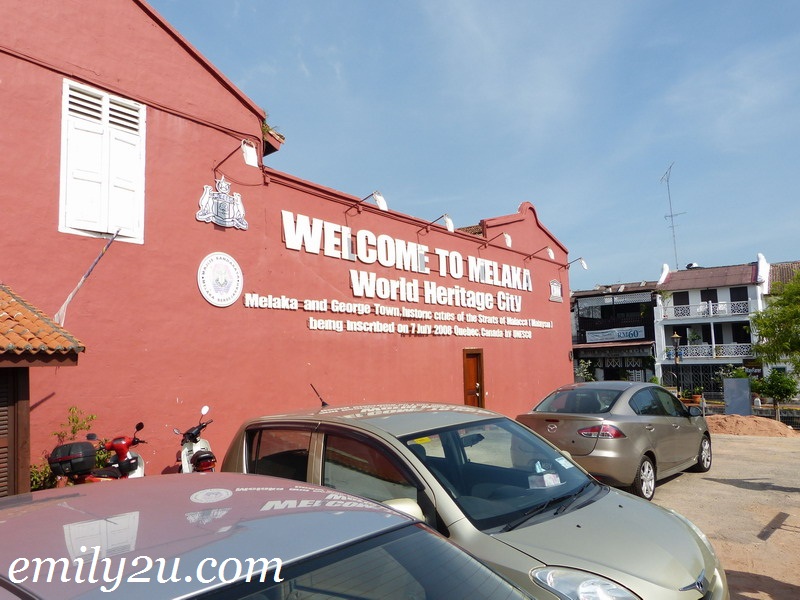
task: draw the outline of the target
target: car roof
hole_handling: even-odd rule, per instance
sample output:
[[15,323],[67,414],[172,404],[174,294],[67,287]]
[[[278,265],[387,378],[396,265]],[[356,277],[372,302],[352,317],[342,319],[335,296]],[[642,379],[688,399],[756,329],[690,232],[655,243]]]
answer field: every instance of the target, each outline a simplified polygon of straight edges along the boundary
[[272,421],[284,422],[294,420],[337,423],[344,424],[357,422],[363,427],[384,431],[396,437],[402,437],[429,430],[472,423],[492,418],[499,418],[504,416],[495,412],[472,406],[442,403],[416,403],[410,402],[345,406],[339,407],[328,405],[315,411],[290,413],[278,415],[269,415],[249,420],[245,423],[244,427]]
[[602,381],[580,382],[560,386],[556,391],[582,388],[591,389],[613,390],[624,391],[630,389],[639,389],[647,387],[658,387],[654,384],[645,382],[637,382],[618,380],[606,380]]
[[[0,537],[15,542],[0,544],[0,574],[7,577],[11,563],[18,559],[51,558],[72,561],[81,555],[88,565],[95,552],[114,561],[126,557],[128,565],[135,556],[166,559],[169,573],[175,558],[191,572],[204,558],[214,558],[218,564],[227,559],[276,558],[287,564],[324,550],[414,522],[411,518],[372,501],[319,486],[266,476],[219,473],[165,475],[73,486],[0,499]],[[85,585],[40,582],[29,589],[42,598],[70,598],[87,592]],[[168,592],[174,597],[208,588],[195,580],[170,583]],[[122,585],[114,594],[140,597],[145,590],[139,585]]]

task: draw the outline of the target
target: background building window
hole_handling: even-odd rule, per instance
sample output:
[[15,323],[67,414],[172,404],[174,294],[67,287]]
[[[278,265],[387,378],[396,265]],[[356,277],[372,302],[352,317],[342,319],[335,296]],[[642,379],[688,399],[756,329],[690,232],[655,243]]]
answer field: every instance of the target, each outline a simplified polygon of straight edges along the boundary
[[144,195],[145,105],[77,83],[65,80],[63,88],[61,174],[59,231],[92,236],[119,232],[118,240],[143,243],[144,233]]

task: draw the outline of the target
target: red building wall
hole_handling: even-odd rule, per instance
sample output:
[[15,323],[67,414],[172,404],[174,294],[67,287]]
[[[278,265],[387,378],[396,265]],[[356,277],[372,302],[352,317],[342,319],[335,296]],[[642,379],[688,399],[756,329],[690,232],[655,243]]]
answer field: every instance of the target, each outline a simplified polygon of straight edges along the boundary
[[[538,222],[533,206],[524,202],[517,213],[484,221],[487,237],[448,232],[437,224],[425,231],[426,220],[376,209],[369,199],[360,213],[353,205],[360,199],[286,174],[245,166],[239,150],[242,139],[260,140],[264,114],[141,2],[121,0],[1,2],[8,17],[0,22],[0,123],[0,142],[6,162],[6,182],[0,195],[4,225],[0,246],[0,279],[50,315],[56,312],[107,240],[58,232],[62,83],[66,77],[147,104],[144,244],[114,242],[68,308],[65,324],[88,348],[76,367],[31,370],[31,449],[33,461],[54,446],[54,432],[72,405],[99,416],[93,428],[101,437],[131,432],[136,421],[145,421],[147,473],[156,473],[173,464],[180,440],[171,430],[192,425],[202,404],[211,404],[213,421],[206,434],[220,456],[241,420],[255,415],[319,406],[312,384],[331,405],[398,400],[464,402],[464,349],[483,349],[485,406],[512,415],[527,410],[536,398],[572,378],[566,249]],[[407,247],[425,246],[430,274],[347,259],[348,227],[353,236],[373,234]],[[237,262],[243,275],[241,296],[228,307],[213,306],[201,295],[197,273],[203,259],[212,252],[224,252]],[[223,227],[196,219],[202,192],[223,175],[242,198],[248,229]],[[425,302],[425,284],[490,295],[495,304],[502,293],[514,298],[511,310],[480,310]],[[488,259],[490,267],[530,271],[532,288],[522,290],[468,280],[468,257]],[[399,281],[420,291],[420,299],[399,300],[356,297],[351,272]],[[293,250],[283,213],[327,227],[328,252],[316,252],[312,243]],[[394,330],[384,333],[318,330],[312,318],[333,324],[354,321],[380,321]],[[451,313],[464,321],[444,321],[373,314],[376,302],[391,310],[405,308]],[[437,251],[461,254],[465,276],[440,275]],[[436,325],[495,330],[532,338],[470,337]],[[247,307],[248,294],[296,299],[273,309]],[[334,313],[333,301],[369,305],[370,315]],[[471,323],[469,319],[510,317],[535,325]],[[551,300],[551,280],[562,283],[563,302]],[[502,236],[482,246],[501,231],[512,235],[513,249],[505,248]],[[431,325],[426,335],[411,334],[411,326]],[[552,246],[554,259],[536,250]]]

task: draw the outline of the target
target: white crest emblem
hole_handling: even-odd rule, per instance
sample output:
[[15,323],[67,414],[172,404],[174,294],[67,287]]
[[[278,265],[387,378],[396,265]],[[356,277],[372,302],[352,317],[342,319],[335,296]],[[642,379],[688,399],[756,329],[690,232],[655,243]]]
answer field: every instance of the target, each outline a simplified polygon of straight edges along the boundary
[[216,180],[216,191],[212,191],[212,186],[204,185],[204,191],[199,201],[200,210],[195,214],[198,221],[211,222],[224,227],[233,227],[244,230],[248,229],[248,224],[244,217],[245,212],[240,193],[229,194],[231,185],[223,175],[221,179]]
[[243,287],[243,274],[241,268],[233,257],[225,253],[217,252],[210,254],[203,259],[198,269],[197,279],[199,288],[205,299],[211,304],[218,307],[226,307],[231,305],[240,297]]

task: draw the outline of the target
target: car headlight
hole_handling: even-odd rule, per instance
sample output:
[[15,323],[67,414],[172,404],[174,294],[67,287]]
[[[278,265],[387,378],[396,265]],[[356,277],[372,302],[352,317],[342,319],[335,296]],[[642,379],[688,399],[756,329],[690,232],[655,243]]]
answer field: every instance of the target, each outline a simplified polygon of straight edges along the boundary
[[640,598],[625,588],[603,577],[587,572],[560,567],[545,567],[533,569],[530,573],[531,579],[563,600],[641,600]]

